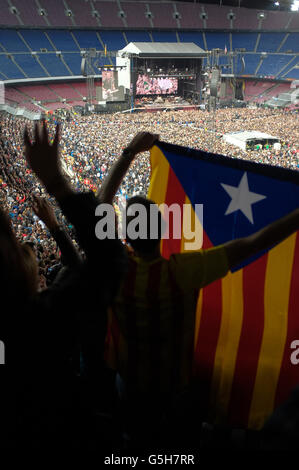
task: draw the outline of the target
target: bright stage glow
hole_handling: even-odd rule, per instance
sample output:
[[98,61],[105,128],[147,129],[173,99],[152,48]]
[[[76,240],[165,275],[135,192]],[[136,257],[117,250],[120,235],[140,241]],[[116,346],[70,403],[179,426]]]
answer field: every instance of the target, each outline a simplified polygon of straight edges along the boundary
[[139,74],[136,85],[136,95],[157,94],[157,95],[164,94],[173,94],[177,93],[178,87],[178,79],[171,77],[150,77],[147,75],[143,75]]
[[291,6],[291,10],[294,11],[299,11],[299,0],[294,0],[293,4]]

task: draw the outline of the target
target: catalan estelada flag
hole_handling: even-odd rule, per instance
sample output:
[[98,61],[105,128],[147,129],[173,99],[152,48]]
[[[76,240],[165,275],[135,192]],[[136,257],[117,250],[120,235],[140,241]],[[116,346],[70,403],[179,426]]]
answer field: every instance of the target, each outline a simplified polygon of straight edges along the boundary
[[[222,423],[254,429],[260,429],[276,407],[287,398],[289,393],[299,382],[299,366],[291,363],[291,343],[299,337],[299,237],[297,232],[280,244],[248,261],[224,278],[213,283],[201,290],[198,301],[194,338],[194,373],[209,390],[209,401],[214,423]],[[151,151],[152,174],[148,197],[158,204],[191,204],[194,210],[195,204],[203,204],[203,249],[221,244],[233,239],[250,235],[293,210],[299,206],[299,172],[212,154],[160,142]],[[167,258],[172,253],[181,252],[184,246],[183,240],[176,239],[162,240],[162,255]]]

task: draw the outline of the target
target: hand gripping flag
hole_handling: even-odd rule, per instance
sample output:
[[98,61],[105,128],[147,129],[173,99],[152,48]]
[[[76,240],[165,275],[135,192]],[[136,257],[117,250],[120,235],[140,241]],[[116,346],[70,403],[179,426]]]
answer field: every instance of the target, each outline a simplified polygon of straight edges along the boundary
[[[284,401],[290,392],[299,382],[299,366],[291,363],[292,342],[299,339],[299,237],[297,232],[280,244],[248,261],[224,278],[211,284],[200,291],[197,308],[194,338],[194,373],[208,389],[210,406],[214,422],[256,429],[260,429],[277,405]],[[221,244],[233,239],[250,235],[293,210],[299,206],[299,174],[294,171],[216,155],[160,142],[151,151],[152,176],[148,197],[158,204],[191,204],[194,210],[195,204],[203,204],[203,249]],[[183,239],[162,240],[162,256],[169,257],[171,253],[183,251]]]

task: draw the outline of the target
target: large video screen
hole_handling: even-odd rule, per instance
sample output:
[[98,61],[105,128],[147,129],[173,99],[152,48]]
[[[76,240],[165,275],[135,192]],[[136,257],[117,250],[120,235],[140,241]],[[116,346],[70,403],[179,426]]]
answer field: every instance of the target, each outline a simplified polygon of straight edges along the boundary
[[116,101],[124,101],[124,87],[118,87],[118,71],[109,71],[111,70],[106,71],[102,70],[102,100],[107,102]]
[[136,86],[136,95],[148,95],[155,94],[159,95],[164,94],[176,94],[178,89],[178,79],[171,77],[150,77],[144,74],[145,75],[138,75]]

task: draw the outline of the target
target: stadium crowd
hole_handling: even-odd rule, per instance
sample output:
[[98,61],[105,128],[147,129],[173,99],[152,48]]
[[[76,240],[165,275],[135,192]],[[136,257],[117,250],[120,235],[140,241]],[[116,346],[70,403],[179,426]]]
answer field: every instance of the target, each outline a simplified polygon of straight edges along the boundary
[[[79,278],[63,280],[63,299],[60,311],[83,310],[92,311],[95,293],[99,295],[103,312],[107,309],[123,270],[121,261],[124,257],[121,244],[107,242],[106,254],[102,248],[86,230],[86,225],[94,214],[95,200],[84,199],[84,193],[97,192],[124,150],[139,130],[145,130],[155,135],[160,134],[160,140],[206,151],[294,169],[299,167],[299,142],[298,115],[282,111],[239,109],[217,110],[215,122],[211,122],[212,116],[203,111],[171,111],[155,113],[117,114],[81,117],[74,115],[72,121],[62,123],[60,134],[60,150],[67,181],[80,196],[77,200],[79,209],[78,215],[74,194],[66,187],[56,189],[55,177],[51,179],[51,166],[43,174],[41,161],[37,161],[40,147],[30,146],[29,137],[35,133],[28,121],[3,114],[0,119],[0,190],[1,206],[8,214],[18,241],[25,242],[35,249],[38,261],[39,279],[37,289],[47,295],[47,287],[52,284],[56,274],[62,265],[61,253],[65,259],[63,263],[67,268],[78,266],[87,255],[87,266],[83,272],[79,271]],[[82,332],[80,338],[88,381],[92,381],[92,387],[98,391],[100,379],[94,371],[101,354],[101,344],[96,346],[98,332],[106,328],[90,313],[80,325]],[[148,154],[139,149],[138,158],[134,159],[116,193],[116,206],[121,198],[125,199],[140,193],[146,194],[149,182],[150,168]],[[223,142],[222,134],[242,130],[262,130],[280,138],[282,142],[281,150],[263,149],[244,152]],[[59,349],[62,345],[69,321],[69,316],[62,321],[60,337],[55,359],[59,359]],[[49,126],[50,140],[57,144],[54,121]],[[81,410],[79,421],[84,424],[86,407],[93,407],[80,402]],[[45,345],[56,332],[44,327]],[[25,137],[27,153],[25,158],[23,138],[25,125],[29,126],[29,136]],[[96,282],[97,268],[102,263],[101,280]],[[57,234],[57,227],[61,227],[66,234],[63,240]],[[50,401],[58,390],[50,388],[47,396]],[[51,203],[45,208],[41,202],[44,195]],[[43,141],[45,153],[49,152],[49,146]],[[67,357],[73,346],[69,345],[69,350],[62,352]],[[66,404],[69,384],[66,384],[65,399]],[[96,285],[99,281],[102,286],[98,293]],[[114,290],[109,283],[115,277]],[[78,371],[81,367],[74,363],[73,368]],[[58,374],[54,366],[49,373]],[[43,377],[43,383],[47,384],[48,377]],[[216,123],[216,135],[212,130]],[[52,426],[60,426],[56,421]],[[73,291],[70,296],[69,285]],[[70,245],[75,247],[70,251]]]
[[[72,121],[63,123],[61,133],[61,152],[66,170],[72,182],[78,190],[92,190],[96,192],[115,160],[136,132],[142,128],[154,133],[159,133],[161,140],[167,142],[211,152],[292,169],[299,169],[299,138],[298,113],[260,109],[244,109],[218,109],[214,120],[213,114],[201,110],[183,111],[161,111],[156,113],[116,114],[81,117],[74,115]],[[59,253],[53,240],[44,224],[32,210],[30,194],[43,195],[44,191],[25,164],[22,141],[22,136],[25,120],[8,116],[3,114],[0,120],[1,131],[0,150],[0,195],[5,196],[4,200],[18,238],[22,240],[35,243],[39,246],[40,270],[44,284],[44,277],[51,279],[52,268],[59,263]],[[281,139],[281,150],[275,150],[272,148],[246,151],[223,142],[222,134],[243,130],[261,130]],[[150,173],[149,155],[143,153],[131,166],[117,194],[116,202],[138,193],[146,194],[148,189]],[[56,212],[59,222],[63,223],[72,235],[71,226],[64,221],[60,211],[56,207]]]
[[[214,119],[213,114],[201,110],[183,111],[172,111],[152,113],[94,115],[85,117],[73,116],[73,120],[63,123],[61,133],[61,151],[66,170],[72,182],[78,190],[92,190],[96,192],[101,182],[108,173],[111,166],[122,150],[137,131],[143,128],[153,133],[159,133],[161,140],[167,142],[211,152],[292,169],[299,169],[299,135],[298,114],[282,110],[275,111],[267,109],[224,109],[218,110]],[[41,261],[41,274],[48,276],[48,270],[58,262],[59,256],[54,243],[42,221],[39,220],[32,210],[29,194],[43,195],[43,189],[26,166],[23,155],[22,136],[25,120],[18,118],[13,118],[3,114],[0,120],[1,131],[0,152],[0,195],[6,195],[5,204],[13,223],[18,238],[27,241],[36,242],[43,247],[40,253]],[[255,130],[265,132],[281,139],[281,150],[269,148],[245,151],[223,142],[222,134],[243,130]],[[150,167],[148,155],[143,153],[131,166],[117,194],[116,201],[138,193],[146,194],[149,185]],[[59,221],[64,222],[60,212],[55,210]]]

